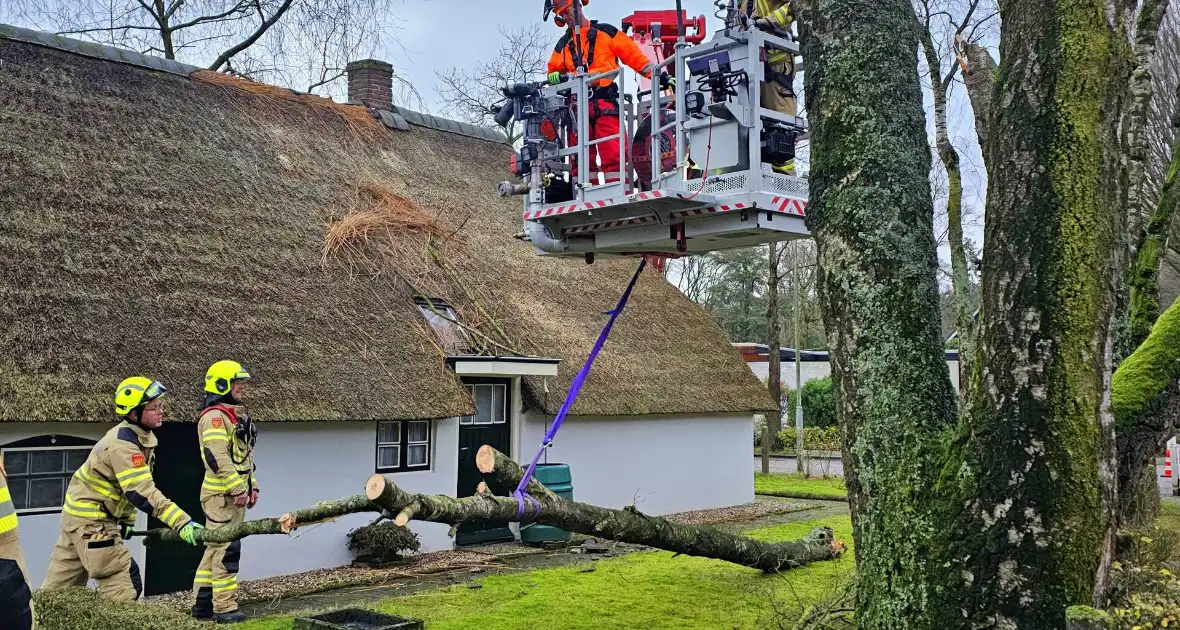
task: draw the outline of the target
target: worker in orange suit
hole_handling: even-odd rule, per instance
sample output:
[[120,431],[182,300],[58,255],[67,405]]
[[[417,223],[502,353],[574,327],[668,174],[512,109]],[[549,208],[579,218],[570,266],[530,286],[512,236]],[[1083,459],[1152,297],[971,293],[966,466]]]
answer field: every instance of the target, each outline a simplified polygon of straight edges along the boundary
[[[588,20],[577,2],[585,4],[588,0],[547,0],[545,16],[551,9],[556,25],[566,27],[566,33],[558,42],[548,62],[548,82],[555,85],[562,82],[560,75],[574,73],[581,65],[590,76],[620,68],[620,61],[647,79],[651,79],[656,68],[633,40],[611,25]],[[619,134],[621,129],[618,86],[612,78],[596,81],[589,97],[589,127],[590,141]],[[591,165],[588,183],[598,184],[598,172],[603,172],[606,183],[617,182],[626,160],[620,152],[619,143],[616,139],[590,146],[588,153]],[[667,87],[671,83],[666,73],[660,73],[660,87]],[[578,166],[575,161],[571,172],[576,175]],[[599,171],[593,168],[595,161],[599,161]],[[570,142],[577,142],[576,137],[571,137]],[[629,144],[629,139],[624,139],[624,145]]]

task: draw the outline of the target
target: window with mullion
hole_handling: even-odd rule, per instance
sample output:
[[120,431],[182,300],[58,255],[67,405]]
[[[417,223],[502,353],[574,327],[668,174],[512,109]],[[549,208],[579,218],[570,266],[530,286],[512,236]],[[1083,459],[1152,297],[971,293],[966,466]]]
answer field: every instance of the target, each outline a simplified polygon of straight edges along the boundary
[[426,470],[430,469],[430,459],[432,432],[431,422],[427,420],[421,421],[381,421],[377,423],[376,468],[377,473],[384,473]]
[[64,503],[65,491],[74,473],[85,461],[90,451],[90,447],[50,447],[46,448],[6,448],[1,452],[7,475],[6,480],[14,507],[20,514],[50,513],[59,511]]

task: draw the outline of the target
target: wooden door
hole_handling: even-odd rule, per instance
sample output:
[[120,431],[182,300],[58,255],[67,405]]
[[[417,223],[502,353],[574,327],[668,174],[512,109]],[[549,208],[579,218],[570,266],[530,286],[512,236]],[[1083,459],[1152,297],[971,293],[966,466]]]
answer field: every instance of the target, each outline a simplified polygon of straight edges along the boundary
[[[511,379],[477,379],[463,379],[476,403],[477,411],[475,415],[460,417],[457,497],[473,496],[482,477],[475,464],[475,455],[480,447],[487,444],[511,456]],[[514,540],[514,536],[506,522],[478,521],[461,524],[457,529],[456,545],[465,545]],[[492,491],[501,496],[509,494],[515,489],[493,487]]]

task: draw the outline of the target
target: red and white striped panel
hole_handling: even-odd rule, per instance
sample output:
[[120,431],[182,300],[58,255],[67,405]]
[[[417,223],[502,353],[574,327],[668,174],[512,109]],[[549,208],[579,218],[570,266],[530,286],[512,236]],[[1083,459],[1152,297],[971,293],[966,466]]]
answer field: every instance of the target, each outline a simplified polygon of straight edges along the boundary
[[524,220],[533,220],[562,215],[570,213],[599,209],[627,202],[643,201],[665,197],[665,193],[658,191],[643,192],[626,197],[617,197],[593,202],[577,203],[552,207],[533,211],[527,211],[523,214]]
[[750,204],[742,203],[735,203],[733,204],[725,204],[717,206],[697,208],[695,209],[672,212],[669,216],[672,218],[681,218],[681,217],[725,212],[744,209],[752,206]]
[[808,202],[788,197],[776,197],[772,198],[772,206],[769,210],[803,216]]
[[582,234],[607,229],[648,223],[656,221],[654,217],[637,217],[627,219],[576,226],[562,230],[563,235],[572,234]]

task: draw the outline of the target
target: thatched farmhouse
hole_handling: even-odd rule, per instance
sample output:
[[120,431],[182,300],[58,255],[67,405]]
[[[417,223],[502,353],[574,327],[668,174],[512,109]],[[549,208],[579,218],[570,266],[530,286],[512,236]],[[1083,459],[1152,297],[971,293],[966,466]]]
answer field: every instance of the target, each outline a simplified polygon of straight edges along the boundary
[[[205,368],[217,359],[238,359],[253,373],[248,402],[261,427],[256,456],[262,500],[251,516],[260,518],[361,491],[368,475],[383,471],[413,491],[469,496],[479,480],[472,456],[486,442],[523,461],[530,459],[638,261],[571,262],[540,258],[514,235],[520,228],[520,207],[496,195],[510,152],[494,132],[391,107],[389,66],[368,60],[351,68],[350,105],[241,80],[156,58],[0,25],[0,439],[34,581],[40,584],[56,534],[64,486],[91,446],[113,422],[112,391],[121,378],[138,373],[163,381],[171,390],[155,475],[160,488],[197,515],[201,467],[194,422]],[[753,415],[773,404],[716,324],[656,272],[645,272],[548,457],[571,465],[575,498],[615,508],[633,503],[654,514],[743,503],[754,499],[748,454]],[[251,579],[349,563],[345,533],[372,520],[360,515],[300,531],[299,537],[253,537],[243,547],[242,578]],[[190,547],[132,544],[150,593],[188,588],[200,553]],[[443,525],[413,523],[428,550],[513,536],[505,524],[471,525],[452,539]]]

